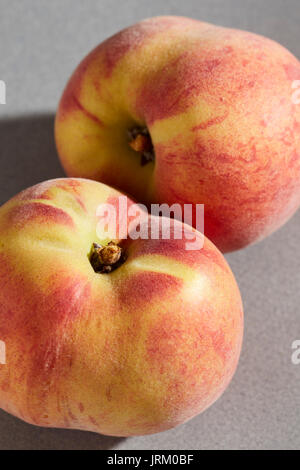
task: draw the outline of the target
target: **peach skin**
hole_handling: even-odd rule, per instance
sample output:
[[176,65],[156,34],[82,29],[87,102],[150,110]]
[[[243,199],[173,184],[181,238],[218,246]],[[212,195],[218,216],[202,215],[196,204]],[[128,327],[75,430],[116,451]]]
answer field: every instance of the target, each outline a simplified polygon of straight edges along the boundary
[[[203,248],[195,251],[186,251],[184,239],[112,239],[110,232],[96,230],[98,222],[96,211],[99,204],[109,203],[115,207],[121,193],[101,183],[82,179],[56,179],[39,184],[20,193],[0,208],[0,338],[6,348],[6,364],[0,364],[0,408],[28,422],[40,426],[83,429],[111,435],[125,436],[155,433],[171,428],[191,418],[211,405],[227,387],[237,366],[243,334],[243,312],[239,290],[233,275],[223,256],[209,240],[205,238]],[[182,226],[181,222],[171,220],[171,234]],[[198,238],[204,236],[187,225],[186,230]]]
[[145,204],[156,203],[205,204],[205,233],[221,251],[226,252],[244,247],[267,236],[287,221],[298,208],[300,201],[300,105],[293,99],[294,87],[300,77],[300,63],[290,52],[272,40],[247,32],[219,27],[191,19],[171,16],[148,19],[124,30],[100,44],[78,66],[68,83],[59,104],[55,128],[57,148],[63,167],[69,176],[84,177],[97,180],[121,189]]

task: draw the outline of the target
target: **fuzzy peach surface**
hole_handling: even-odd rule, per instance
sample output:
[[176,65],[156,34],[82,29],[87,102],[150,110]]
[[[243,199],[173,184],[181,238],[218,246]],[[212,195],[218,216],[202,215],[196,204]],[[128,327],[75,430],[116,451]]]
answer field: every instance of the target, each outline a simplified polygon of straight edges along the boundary
[[[263,238],[285,223],[300,205],[300,106],[292,102],[293,82],[300,79],[300,63],[289,51],[273,41],[251,33],[216,26],[182,17],[159,17],[146,20],[124,30],[100,44],[81,63],[72,76],[61,99],[56,120],[56,142],[61,161],[68,175],[95,179],[119,188],[145,203],[205,203],[205,234],[224,252],[238,249]],[[128,144],[127,130],[135,126],[146,126],[150,132],[155,152],[155,161],[142,166],[137,155]]]
[[110,274],[95,273],[89,261],[88,255],[92,242],[106,243],[108,238],[96,235],[96,208],[101,203],[118,200],[120,193],[100,183],[79,179],[58,179],[43,183],[23,191],[0,208],[0,339],[6,343],[6,364],[0,365],[0,406],[8,412],[32,424],[43,426],[83,429],[106,434],[125,436],[159,432],[180,424],[201,412],[215,401],[228,385],[237,365],[242,341],[243,325],[242,303],[236,282],[222,254],[206,239],[200,251],[185,251],[184,240],[125,240],[127,258],[124,264]]

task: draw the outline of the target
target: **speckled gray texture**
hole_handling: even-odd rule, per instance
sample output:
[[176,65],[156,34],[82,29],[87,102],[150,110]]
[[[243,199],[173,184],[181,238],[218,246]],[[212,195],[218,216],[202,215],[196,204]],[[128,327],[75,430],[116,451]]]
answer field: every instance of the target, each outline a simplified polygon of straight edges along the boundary
[[[0,105],[0,199],[1,203],[23,188],[48,178],[64,175],[57,160],[53,139],[53,116],[59,97],[67,79],[81,58],[97,43],[120,29],[145,17],[164,14],[185,15],[215,23],[249,30],[266,35],[282,43],[300,58],[300,0],[195,0],[191,1],[173,0],[130,0],[124,1],[102,0],[25,0],[0,0],[0,78],[7,83],[7,105]],[[84,432],[37,428],[26,424],[0,411],[0,449],[252,449],[295,449],[300,447],[300,367],[291,363],[291,343],[300,337],[300,257],[299,253],[300,211],[287,225],[271,237],[260,244],[227,256],[240,286],[245,308],[245,336],[243,350],[238,370],[231,385],[219,401],[202,415],[178,428],[158,435],[125,439],[112,438]]]

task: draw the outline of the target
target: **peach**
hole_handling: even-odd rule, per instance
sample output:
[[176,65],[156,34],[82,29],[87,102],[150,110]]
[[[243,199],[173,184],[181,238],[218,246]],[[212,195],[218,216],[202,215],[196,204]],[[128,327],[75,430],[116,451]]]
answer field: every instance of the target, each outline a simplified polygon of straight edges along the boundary
[[[83,429],[111,435],[126,436],[159,432],[173,427],[191,418],[211,405],[227,387],[237,366],[242,341],[243,315],[241,299],[235,279],[223,256],[209,240],[205,238],[203,248],[195,251],[185,250],[185,239],[112,239],[109,230],[97,231],[98,219],[96,212],[97,206],[108,202],[115,207],[120,196],[119,192],[103,184],[82,179],[56,179],[39,184],[20,193],[0,208],[0,338],[6,349],[6,363],[0,365],[0,408],[28,422],[40,426]],[[185,226],[187,231],[197,237],[204,237],[189,226]],[[183,225],[173,220],[171,234]],[[94,255],[100,264],[95,272]],[[102,269],[105,264],[113,269]]]
[[191,19],[178,17],[159,17],[146,20],[124,30],[100,44],[80,64],[70,79],[60,102],[55,125],[57,149],[67,175],[95,179],[119,188],[145,203],[181,203],[205,203],[205,234],[224,252],[239,249],[265,237],[285,223],[298,208],[300,201],[300,107],[292,98],[295,91],[294,86],[300,78],[300,63],[290,52],[272,40],[247,32],[219,27]]

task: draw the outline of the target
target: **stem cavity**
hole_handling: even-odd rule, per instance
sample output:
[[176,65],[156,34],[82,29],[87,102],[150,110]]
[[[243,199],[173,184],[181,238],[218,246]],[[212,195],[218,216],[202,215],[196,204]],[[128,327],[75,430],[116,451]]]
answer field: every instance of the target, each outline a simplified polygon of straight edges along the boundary
[[152,161],[154,161],[155,157],[154,150],[152,142],[151,137],[146,127],[140,128],[142,127],[134,127],[128,131],[129,142],[129,146],[135,151],[141,155],[141,167]]
[[124,263],[125,259],[123,250],[120,246],[115,243],[111,241],[105,247],[97,243],[93,243],[90,252],[88,256],[91,265],[96,273],[110,273]]

